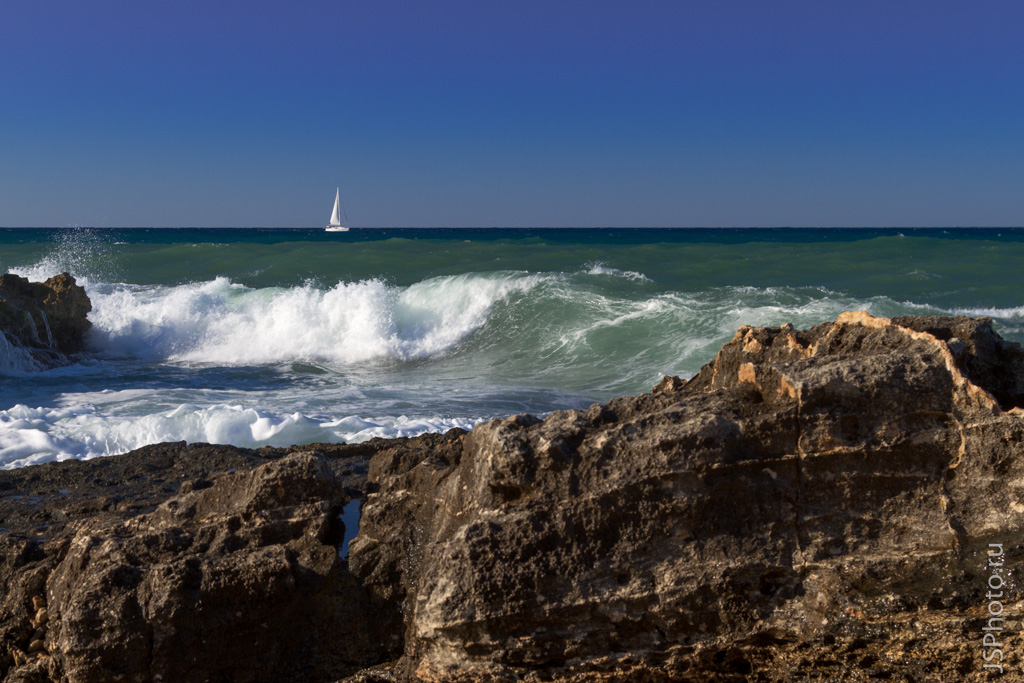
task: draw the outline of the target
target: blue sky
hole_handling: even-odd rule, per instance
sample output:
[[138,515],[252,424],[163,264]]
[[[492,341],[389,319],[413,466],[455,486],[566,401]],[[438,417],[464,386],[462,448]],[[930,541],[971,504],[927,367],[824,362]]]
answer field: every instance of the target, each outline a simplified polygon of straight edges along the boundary
[[321,226],[328,218],[337,185],[353,226],[1024,226],[1024,5],[1017,1],[964,2],[562,1],[283,1],[5,0],[0,6],[0,226]]

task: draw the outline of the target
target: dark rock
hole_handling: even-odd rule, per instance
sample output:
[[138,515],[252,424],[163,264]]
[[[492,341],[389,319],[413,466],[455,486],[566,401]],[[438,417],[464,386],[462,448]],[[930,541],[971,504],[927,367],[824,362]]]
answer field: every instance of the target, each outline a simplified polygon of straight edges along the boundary
[[[380,601],[362,588],[337,555],[344,528],[337,514],[351,496],[365,496],[367,463],[374,453],[407,445],[412,452],[423,453],[444,437],[428,434],[414,439],[374,440],[358,445],[332,444],[254,450],[205,444],[160,443],[120,456],[53,463],[0,472],[0,681],[21,681],[178,680],[332,681],[357,669],[400,654],[401,636],[384,631],[372,616]],[[45,608],[45,661],[26,661],[27,648],[39,633],[39,612]]]
[[[444,435],[281,450],[169,444],[82,463],[52,463],[0,475],[0,681],[88,681],[374,681],[819,681],[842,680],[987,681],[982,629],[1002,622],[1000,658],[1009,680],[1020,680],[1022,645],[1015,612],[1024,596],[1024,458],[1024,353],[996,336],[985,318],[881,318],[849,313],[811,329],[745,327],[689,382],[667,377],[651,393],[537,419],[525,414]],[[353,496],[364,500],[360,531],[344,561],[338,557],[341,507]],[[997,600],[1013,621],[991,622],[991,575],[1003,579]],[[45,657],[27,662],[27,647],[42,635]]]
[[43,283],[33,283],[22,277],[9,273],[0,276],[0,330],[10,344],[29,350],[32,356],[45,367],[65,361],[64,356],[81,352],[91,324],[86,317],[92,306],[84,290],[71,275],[64,273],[50,278]]
[[92,520],[78,527],[65,557],[48,578],[47,591],[52,619],[49,640],[54,660],[70,681],[104,681],[116,675],[136,680],[259,680],[299,673],[319,644],[306,642],[307,626],[327,606],[334,607],[331,592],[342,529],[336,517],[345,500],[340,482],[321,457],[310,453],[293,455],[248,472],[220,476],[211,487],[171,498],[154,512],[125,521]]
[[[100,514],[75,525],[61,558],[45,578],[49,617],[46,640],[51,675],[70,681],[147,680],[184,681],[229,680],[327,680],[374,661],[363,653],[375,651],[360,628],[360,594],[337,555],[343,529],[337,515],[346,500],[342,483],[322,457],[313,453],[297,453],[248,471],[217,476],[208,488],[174,496],[149,513],[125,519]],[[331,631],[333,639],[318,637]]]

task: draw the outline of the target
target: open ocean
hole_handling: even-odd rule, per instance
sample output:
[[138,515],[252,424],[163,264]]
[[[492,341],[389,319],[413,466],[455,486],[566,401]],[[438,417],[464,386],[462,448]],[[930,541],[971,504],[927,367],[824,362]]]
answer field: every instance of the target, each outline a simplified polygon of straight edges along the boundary
[[115,454],[160,441],[212,442],[248,446],[353,441],[438,431],[521,412],[540,414],[649,390],[664,374],[693,376],[743,324],[809,327],[853,308],[884,316],[935,313],[991,316],[1003,337],[1024,342],[1024,229],[357,229],[329,234],[320,229],[0,229],[0,270],[40,280],[67,270],[85,287],[93,303],[90,352],[72,366],[40,372],[20,351],[0,342],[0,468]]

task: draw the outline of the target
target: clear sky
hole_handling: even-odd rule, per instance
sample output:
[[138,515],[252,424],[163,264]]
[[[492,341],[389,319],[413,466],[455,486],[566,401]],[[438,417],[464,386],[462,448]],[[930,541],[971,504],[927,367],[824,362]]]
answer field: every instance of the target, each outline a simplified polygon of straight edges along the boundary
[[323,226],[338,185],[353,226],[1023,226],[1024,211],[1024,4],[1018,0],[948,1],[536,0],[338,0],[4,0],[0,5],[0,226]]

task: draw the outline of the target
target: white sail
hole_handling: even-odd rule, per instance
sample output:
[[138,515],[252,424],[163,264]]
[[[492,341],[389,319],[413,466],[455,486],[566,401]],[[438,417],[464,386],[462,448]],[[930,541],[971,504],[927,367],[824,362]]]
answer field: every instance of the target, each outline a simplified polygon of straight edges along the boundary
[[[342,226],[342,214],[345,212],[340,199],[340,188],[338,188],[332,213],[329,225],[325,229],[329,232],[347,232],[350,228]],[[347,223],[347,214],[345,218]]]
[[334,227],[341,227],[340,187],[338,188],[329,226]]

